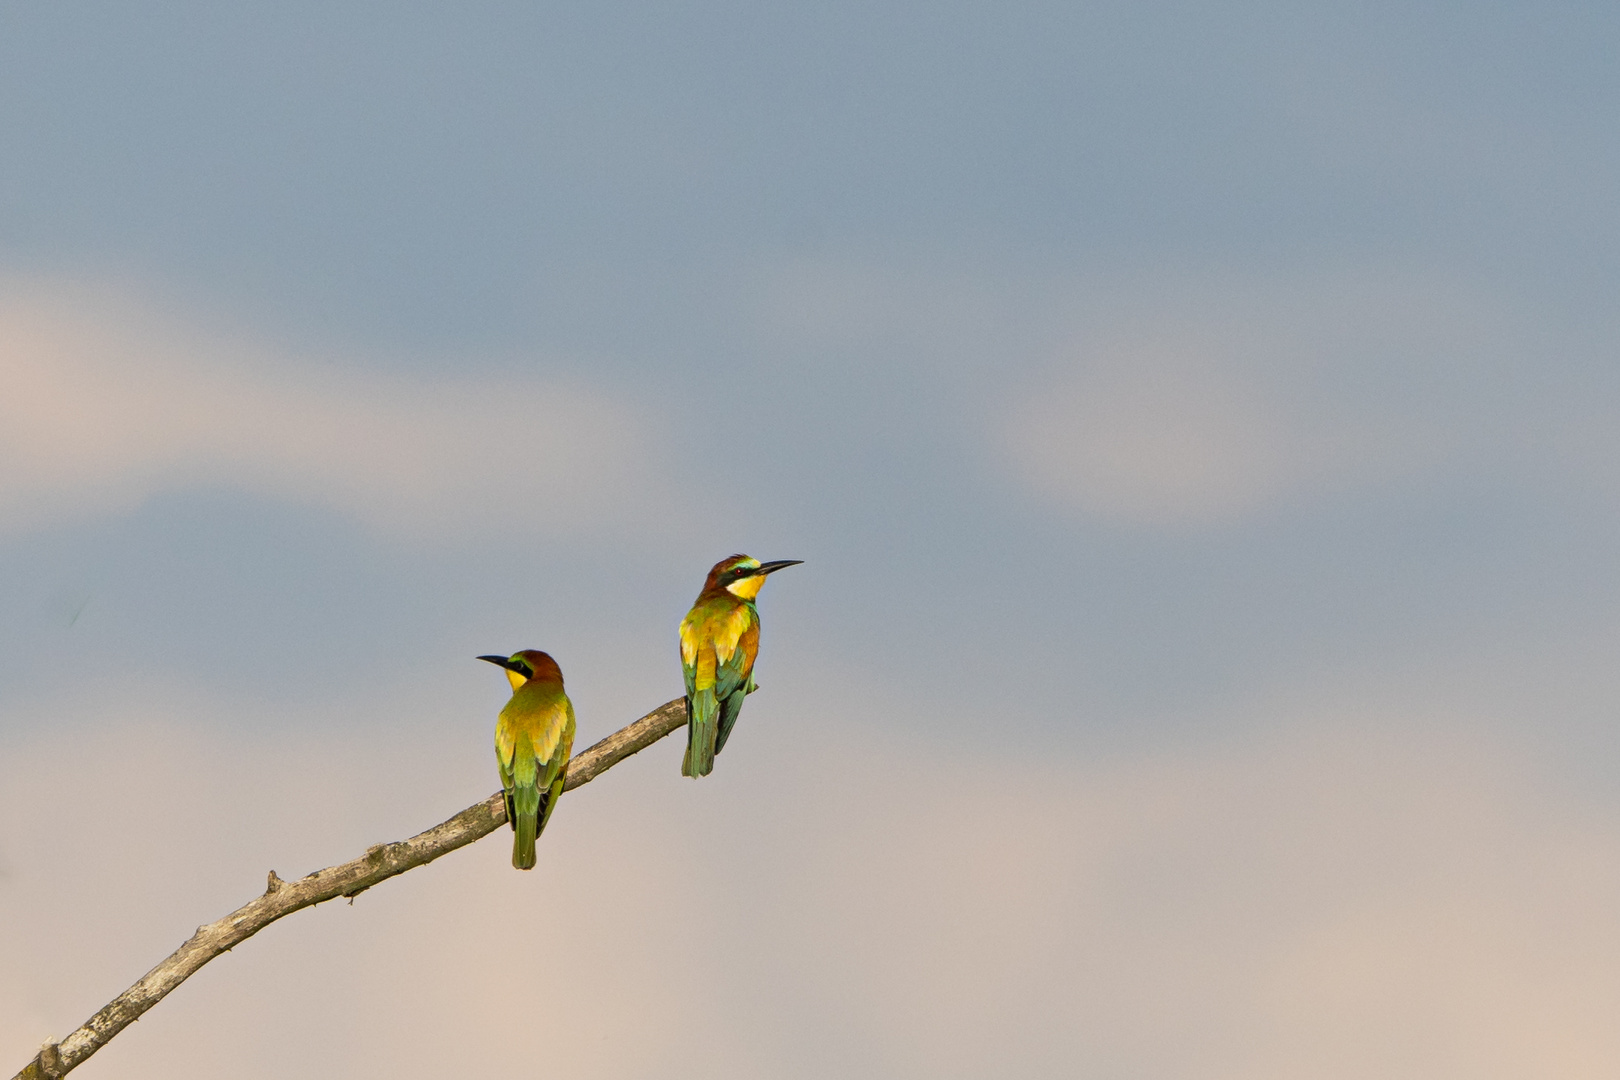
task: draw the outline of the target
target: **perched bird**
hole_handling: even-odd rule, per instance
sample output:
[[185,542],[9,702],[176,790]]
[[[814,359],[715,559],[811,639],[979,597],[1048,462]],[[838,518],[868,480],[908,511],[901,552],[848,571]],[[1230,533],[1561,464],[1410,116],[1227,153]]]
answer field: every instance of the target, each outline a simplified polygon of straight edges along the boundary
[[679,629],[688,716],[688,745],[682,768],[683,776],[700,777],[712,772],[714,756],[722,750],[739,715],[744,697],[757,688],[750,677],[757,656],[760,622],[754,601],[768,574],[803,561],[785,560],[763,563],[744,555],[733,555],[713,566],[701,592]]
[[539,650],[524,650],[507,657],[490,655],[477,658],[504,667],[514,692],[498,718],[495,734],[497,762],[504,793],[508,820],[515,833],[512,866],[526,871],[536,865],[535,845],[561,793],[575,733],[575,711],[564,689],[562,672],[551,656]]

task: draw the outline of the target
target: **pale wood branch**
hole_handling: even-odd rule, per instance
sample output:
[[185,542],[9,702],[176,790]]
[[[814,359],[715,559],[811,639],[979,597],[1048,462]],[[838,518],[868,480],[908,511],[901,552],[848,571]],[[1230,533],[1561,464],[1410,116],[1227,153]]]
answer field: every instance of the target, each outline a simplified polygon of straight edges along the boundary
[[[271,869],[264,894],[216,922],[201,926],[188,941],[61,1042],[47,1045],[13,1080],[43,1080],[62,1076],[80,1064],[205,964],[277,920],[297,910],[340,897],[354,897],[373,886],[484,837],[507,822],[502,794],[498,792],[438,825],[404,841],[373,846],[356,860],[319,870],[293,882],[284,881]],[[576,755],[570,760],[564,791],[577,787],[688,723],[684,697],[669,702]]]

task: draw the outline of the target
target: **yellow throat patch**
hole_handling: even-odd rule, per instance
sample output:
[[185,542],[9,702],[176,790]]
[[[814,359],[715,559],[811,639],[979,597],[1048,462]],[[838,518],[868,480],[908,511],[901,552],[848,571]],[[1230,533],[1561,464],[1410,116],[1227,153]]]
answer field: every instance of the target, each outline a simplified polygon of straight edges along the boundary
[[759,574],[740,579],[725,586],[727,591],[743,599],[752,600],[756,597],[764,583],[766,575]]

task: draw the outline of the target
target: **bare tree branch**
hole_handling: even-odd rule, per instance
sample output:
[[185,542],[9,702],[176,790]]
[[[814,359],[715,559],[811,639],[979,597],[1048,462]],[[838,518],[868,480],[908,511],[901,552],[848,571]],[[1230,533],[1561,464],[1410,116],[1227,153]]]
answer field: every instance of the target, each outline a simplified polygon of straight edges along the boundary
[[[375,885],[488,835],[506,822],[503,796],[498,792],[438,825],[404,841],[373,846],[355,860],[316,871],[294,882],[283,881],[271,869],[264,894],[221,919],[201,927],[180,948],[59,1043],[47,1045],[13,1080],[42,1080],[63,1076],[88,1058],[209,961],[291,912],[339,897],[353,897]],[[564,790],[576,788],[687,723],[684,698],[672,700],[571,758]]]

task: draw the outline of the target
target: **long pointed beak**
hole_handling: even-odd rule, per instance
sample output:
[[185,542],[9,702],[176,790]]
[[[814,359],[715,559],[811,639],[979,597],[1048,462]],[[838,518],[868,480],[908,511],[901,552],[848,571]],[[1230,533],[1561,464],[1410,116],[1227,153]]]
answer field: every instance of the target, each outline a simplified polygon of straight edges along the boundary
[[766,575],[790,566],[802,564],[804,560],[776,560],[778,561],[766,562],[761,565],[756,573],[759,575]]
[[510,658],[505,656],[483,655],[476,658],[491,663],[506,669],[510,669]]

